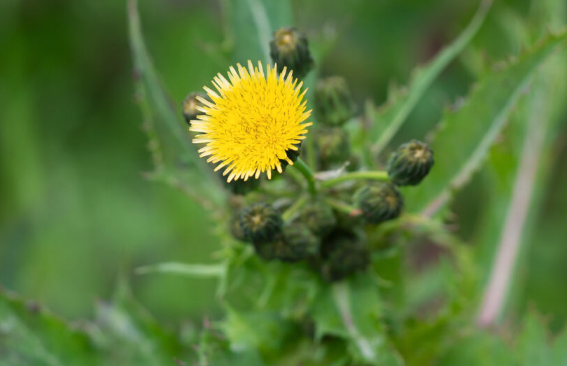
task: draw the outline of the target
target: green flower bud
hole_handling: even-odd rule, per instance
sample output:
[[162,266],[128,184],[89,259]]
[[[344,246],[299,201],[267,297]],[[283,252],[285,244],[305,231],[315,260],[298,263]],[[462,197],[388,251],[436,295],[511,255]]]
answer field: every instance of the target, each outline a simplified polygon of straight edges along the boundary
[[200,98],[208,99],[207,94],[200,92],[194,92],[187,95],[182,104],[182,113],[184,117],[187,124],[191,125],[191,120],[195,120],[200,115],[204,115],[204,113],[198,110],[197,107],[204,107],[203,103],[197,100],[197,97],[202,97]]
[[319,122],[326,125],[339,126],[354,116],[356,112],[356,107],[345,79],[341,77],[336,76],[320,80],[316,84],[314,97],[315,109],[315,114]]
[[304,259],[309,255],[317,254],[320,243],[320,239],[314,235],[306,224],[297,222],[284,226],[283,231],[284,246],[282,251],[277,257],[283,261],[294,262]]
[[260,257],[266,260],[272,260],[277,259],[286,262],[296,262],[304,259],[318,252],[320,241],[308,228],[307,226],[301,223],[294,223],[284,226],[282,233],[277,236],[273,241],[258,243],[254,243],[255,250]]
[[314,135],[315,143],[318,153],[319,162],[321,169],[328,169],[335,165],[340,164],[342,165],[350,156],[350,142],[347,133],[338,127],[326,127],[315,130]]
[[367,245],[366,240],[353,232],[341,230],[335,230],[323,240],[323,244],[321,248],[321,257],[319,266],[319,270],[323,278],[328,281],[338,281],[357,272],[366,270],[370,262],[370,254]]
[[291,27],[283,27],[274,32],[274,37],[270,43],[270,54],[273,62],[277,64],[278,72],[282,71],[284,67],[293,70],[294,77],[298,78],[302,78],[314,67],[314,62],[309,50],[307,36],[300,32],[295,28]]
[[240,216],[240,224],[246,240],[255,243],[266,243],[274,240],[281,231],[283,222],[281,216],[271,205],[264,203],[254,203],[243,210]]
[[245,242],[246,238],[242,229],[240,222],[241,211],[237,211],[236,213],[232,215],[230,222],[230,227],[229,225],[230,232],[235,239]]
[[269,261],[276,259],[279,251],[281,250],[280,247],[283,243],[283,240],[281,239],[281,235],[278,235],[277,238],[272,241],[266,242],[257,242],[253,243],[254,248],[257,255],[264,260]]
[[418,185],[429,172],[434,163],[433,152],[431,148],[425,143],[415,140],[410,141],[410,142],[400,145],[396,151],[391,154],[388,163],[388,174],[390,178],[395,184],[400,186],[411,185]]
[[314,234],[320,237],[324,236],[333,230],[336,224],[336,218],[332,209],[324,200],[316,199],[306,204],[300,214],[300,221],[306,225]]
[[355,195],[354,199],[357,206],[362,212],[362,214],[367,223],[376,224],[393,219],[399,216],[403,207],[403,198],[398,190],[393,184],[386,182],[373,182],[368,185],[360,189]]

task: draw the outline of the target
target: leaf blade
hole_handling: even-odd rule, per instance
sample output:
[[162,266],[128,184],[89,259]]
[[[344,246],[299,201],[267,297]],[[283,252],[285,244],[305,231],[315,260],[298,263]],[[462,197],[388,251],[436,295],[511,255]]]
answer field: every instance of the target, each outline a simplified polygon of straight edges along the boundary
[[370,141],[376,141],[372,147],[372,155],[377,156],[387,145],[406,120],[427,89],[445,68],[464,48],[472,39],[481,27],[492,4],[492,0],[484,0],[481,3],[477,12],[467,27],[454,42],[445,48],[424,68],[417,69],[414,76],[409,84],[408,92],[378,110],[374,115],[374,122],[369,132],[369,137]]
[[134,79],[137,97],[144,119],[146,129],[150,138],[150,149],[154,155],[154,162],[157,172],[152,176],[179,188],[197,201],[207,205],[207,200],[217,203],[222,202],[225,193],[221,188],[219,179],[215,179],[212,167],[208,166],[197,154],[197,150],[191,143],[189,139],[189,133],[174,108],[173,104],[163,86],[144,42],[138,8],[137,0],[128,0],[129,39],[134,67]]
[[346,281],[324,287],[313,304],[312,315],[315,322],[316,335],[319,339],[325,335],[333,335],[345,339],[349,345],[349,350],[354,358],[373,365],[403,365],[404,363],[399,354],[389,342],[385,329],[380,320],[381,302],[375,285],[369,277],[364,275],[358,275]]
[[265,63],[270,63],[271,59],[269,51],[269,43],[271,38],[272,32],[283,26],[289,26],[293,24],[291,3],[286,0],[277,1],[263,0],[224,0],[223,4],[229,20],[231,32],[233,36],[234,48],[233,61],[239,63],[244,64],[250,59],[254,64],[259,60]]
[[443,207],[451,197],[451,191],[461,188],[465,184],[482,162],[492,144],[505,125],[511,112],[524,92],[534,71],[545,60],[552,50],[567,38],[567,31],[557,35],[551,35],[539,42],[533,49],[522,56],[503,70],[487,74],[471,92],[467,101],[458,111],[446,114],[441,123],[442,128],[437,134],[431,144],[432,149],[436,152],[435,165],[428,177],[417,187],[404,189],[407,204],[406,211],[432,216]]
[[138,274],[160,273],[165,274],[174,274],[197,278],[221,278],[225,273],[225,266],[221,264],[214,265],[212,264],[189,264],[173,262],[166,262],[137,268],[135,272]]

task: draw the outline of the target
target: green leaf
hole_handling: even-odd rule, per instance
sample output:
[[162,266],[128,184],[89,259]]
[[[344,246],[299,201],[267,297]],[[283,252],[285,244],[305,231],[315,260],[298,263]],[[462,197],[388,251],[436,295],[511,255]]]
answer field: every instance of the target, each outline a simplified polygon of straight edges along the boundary
[[556,47],[567,38],[567,31],[557,35],[551,35],[536,44],[533,49],[519,57],[501,70],[492,72],[485,76],[471,92],[469,97],[457,111],[447,113],[442,120],[441,127],[431,144],[435,154],[435,164],[429,176],[417,187],[404,188],[406,199],[406,208],[408,212],[432,215],[439,211],[450,199],[452,191],[460,188],[467,183],[474,171],[478,169],[489,149],[505,125],[516,103],[524,93],[533,73],[552,51]]
[[315,323],[316,336],[319,340],[326,335],[338,336],[348,341],[349,349],[354,358],[368,364],[377,365],[404,365],[403,361],[398,353],[389,342],[385,327],[381,322],[382,306],[377,287],[368,275],[360,274],[348,280],[324,287],[314,302],[311,314]]
[[0,288],[0,357],[3,361],[2,365],[16,366],[33,365],[59,366],[68,365],[96,365],[99,358],[95,346],[86,330],[69,324],[54,315],[46,309],[32,302],[28,302]]
[[292,8],[289,0],[223,0],[223,4],[228,18],[230,33],[233,42],[234,50],[233,60],[244,65],[249,59],[255,64],[259,61],[271,63],[271,59],[269,53],[269,43],[272,37],[272,33],[280,27],[293,25]]
[[221,278],[225,272],[225,266],[221,264],[187,264],[181,263],[169,262],[167,263],[163,263],[141,267],[136,269],[136,274],[162,273],[173,274],[191,277],[202,278]]
[[492,3],[492,0],[483,0],[478,10],[468,26],[456,40],[450,45],[444,49],[426,66],[415,70],[407,88],[401,91],[394,92],[389,97],[388,103],[380,108],[373,116],[373,123],[368,134],[368,139],[375,143],[372,147],[372,156],[377,156],[387,145],[406,120],[415,107],[418,102],[433,82],[447,66],[465,47],[471,40],[480,28],[483,23]]
[[226,305],[226,318],[221,324],[221,328],[229,340],[231,349],[234,351],[257,350],[266,357],[273,355],[277,358],[282,348],[289,342],[294,340],[294,336],[297,331],[297,327],[285,320],[276,312],[263,312],[259,311],[249,312],[240,312]]
[[264,268],[263,275],[266,279],[263,290],[257,302],[258,309],[277,311],[286,318],[298,320],[305,316],[312,302],[316,298],[319,288],[319,280],[313,272],[299,265],[290,266],[285,263],[273,263],[267,263]]
[[[524,262],[522,252],[526,252],[537,236],[533,232],[542,213],[541,209],[551,176],[550,167],[548,163],[552,158],[556,138],[555,125],[560,123],[567,91],[566,84],[556,82],[567,78],[567,71],[564,66],[567,59],[567,52],[563,48],[560,52],[556,52],[538,69],[529,93],[519,104],[517,111],[511,117],[511,122],[505,133],[505,140],[491,149],[489,159],[481,175],[489,191],[491,205],[484,207],[481,216],[482,220],[477,230],[479,234],[476,239],[480,262],[484,263],[483,268],[493,268],[483,273],[482,284],[486,284],[485,297],[479,316],[479,321],[486,324],[491,324],[498,320],[506,303],[510,309],[518,299],[514,298],[514,288],[532,303],[533,299],[529,292],[530,282],[538,284],[533,287],[540,288],[541,277],[534,278],[533,273],[546,273],[553,276],[549,270],[550,263],[546,260],[545,269],[533,265],[534,257],[530,256],[530,274],[526,275],[528,282],[515,280],[514,273],[521,273]],[[543,1],[535,3],[532,12],[537,16],[529,24],[533,29],[532,33],[540,34],[542,26],[554,23],[563,23],[563,12],[557,11],[554,1]],[[518,43],[529,37],[530,29],[524,24],[524,30]],[[550,245],[546,255],[550,256],[561,254]],[[518,37],[517,32],[508,32],[508,38],[514,40]],[[538,232],[537,242],[554,241],[543,238]],[[537,14],[554,14],[538,20]],[[548,234],[554,235],[549,228],[538,229]],[[554,295],[555,301],[562,301]],[[509,312],[517,312],[512,307]]]
[[116,292],[111,302],[98,302],[96,308],[96,339],[99,347],[104,351],[106,365],[132,365],[141,366],[168,365],[173,363],[175,359],[183,360],[189,357],[186,351],[182,349],[180,342],[175,335],[165,330],[152,318],[150,314],[133,299],[129,289],[124,281],[120,281]]
[[565,331],[555,339],[552,338],[540,316],[533,312],[531,312],[521,320],[522,328],[511,334],[514,338],[505,340],[491,332],[479,329],[470,329],[462,333],[465,337],[460,337],[449,347],[435,364],[442,366],[463,365],[461,366],[526,365],[567,365],[567,354],[565,346],[567,345],[567,335]]
[[218,203],[223,202],[224,192],[221,188],[220,180],[215,178],[212,168],[198,157],[197,150],[191,143],[188,130],[167,94],[155,69],[145,45],[142,34],[140,19],[137,7],[137,0],[128,0],[128,11],[130,43],[134,66],[134,76],[137,96],[144,120],[144,126],[150,138],[150,146],[156,170],[154,177],[179,188],[196,200],[205,204],[209,201]]
[[213,331],[208,329],[203,331],[198,349],[199,359],[198,366],[263,366],[265,365],[258,353],[254,350],[231,351],[229,342],[223,337],[214,333]]

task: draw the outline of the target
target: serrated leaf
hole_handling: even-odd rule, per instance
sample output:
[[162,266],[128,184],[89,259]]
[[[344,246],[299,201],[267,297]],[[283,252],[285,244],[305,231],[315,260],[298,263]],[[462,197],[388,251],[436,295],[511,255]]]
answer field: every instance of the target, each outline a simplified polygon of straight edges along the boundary
[[27,302],[13,294],[8,293],[5,289],[0,289],[0,359],[4,361],[3,365],[38,365],[61,366],[71,364],[90,366],[98,364],[99,356],[89,334],[83,329],[72,325],[57,317],[43,307],[31,302]]
[[154,366],[171,364],[176,359],[182,360],[187,356],[175,335],[165,330],[153,319],[149,313],[134,300],[126,283],[122,279],[118,285],[116,292],[111,302],[99,302],[96,307],[96,325],[98,330],[97,339],[100,348],[104,350],[107,364],[134,365],[139,366],[143,365]]
[[146,129],[150,138],[150,149],[153,154],[156,171],[155,178],[163,180],[172,185],[178,186],[192,197],[201,202],[207,201],[222,202],[224,195],[220,185],[220,180],[214,178],[213,169],[198,157],[197,150],[191,143],[188,130],[181,118],[181,111],[176,111],[154,67],[144,42],[137,5],[137,0],[128,0],[129,37],[134,67],[134,78],[137,96],[144,119]]
[[273,355],[277,357],[279,351],[284,347],[287,342],[294,340],[293,336],[297,329],[292,323],[285,320],[276,312],[263,312],[259,311],[249,312],[240,312],[226,305],[226,318],[221,324],[221,328],[228,339],[230,343],[231,350],[238,352],[249,350],[257,350],[265,356]]
[[550,334],[542,318],[534,312],[530,312],[521,321],[522,327],[512,334],[512,339],[505,339],[491,332],[480,329],[470,329],[450,346],[435,364],[442,366],[450,366],[458,364],[460,366],[478,366],[507,365],[519,366],[544,365],[563,366],[567,365],[567,354],[565,346],[567,342],[566,332],[562,333],[555,340]]
[[228,341],[210,330],[206,330],[202,332],[200,344],[198,348],[199,358],[198,366],[263,366],[265,365],[258,353],[254,350],[243,350],[238,352],[230,350],[230,345]]
[[435,164],[430,174],[419,186],[404,189],[407,212],[433,215],[446,205],[451,196],[451,191],[461,188],[479,167],[491,146],[505,125],[512,110],[526,89],[533,73],[552,51],[556,47],[567,38],[567,31],[557,35],[551,35],[537,43],[535,47],[512,62],[502,70],[492,72],[485,76],[471,92],[469,97],[457,111],[447,113],[442,120],[441,127],[431,144],[435,154]]
[[416,69],[406,89],[399,91],[394,91],[389,97],[387,104],[376,111],[373,117],[373,123],[368,133],[368,139],[373,143],[372,150],[372,155],[377,156],[387,145],[406,120],[409,115],[413,110],[418,102],[433,82],[445,68],[465,47],[471,40],[480,28],[484,21],[492,3],[492,0],[486,0],[481,2],[480,7],[468,26],[455,41],[444,49],[427,65],[421,68]]
[[460,337],[452,346],[445,350],[444,354],[438,359],[435,365],[444,366],[452,366],[456,365],[463,366],[492,366],[496,365],[515,366],[525,365],[516,362],[513,351],[509,349],[506,343],[498,337],[488,332],[483,332],[472,329],[472,334],[468,334],[464,337]]
[[319,280],[313,272],[299,265],[291,266],[285,263],[267,263],[262,272],[266,280],[264,287],[258,299],[257,305],[260,309],[267,310],[277,311],[286,318],[298,320],[304,316],[312,302],[316,298],[319,288]]
[[259,60],[265,62],[271,62],[269,51],[269,43],[272,37],[272,33],[280,27],[293,25],[292,12],[291,3],[287,0],[223,0],[223,2],[230,26],[230,35],[233,41],[234,51],[233,60],[244,65],[249,59],[255,64]]
[[547,173],[542,171],[541,163],[548,154],[549,145],[546,146],[546,136],[553,121],[553,107],[551,102],[562,93],[545,83],[542,72],[550,69],[546,67],[537,76],[531,92],[512,119],[513,123],[506,132],[508,139],[503,145],[492,150],[486,176],[492,183],[497,193],[494,197],[493,204],[485,209],[486,215],[484,226],[480,228],[484,234],[481,244],[485,252],[491,249],[495,252],[490,279],[486,286],[485,297],[478,321],[485,323],[493,323],[498,317],[508,293],[501,288],[509,288],[516,259],[537,215],[529,213],[537,211],[537,202],[534,198],[541,195],[541,190],[545,185]]
[[367,364],[388,366],[393,365],[404,365],[403,361],[397,352],[390,343],[385,328],[381,320],[382,306],[377,287],[369,276],[361,274],[347,280],[331,285],[325,286],[314,302],[311,315],[315,323],[316,336],[319,340],[326,335],[338,336],[346,340],[350,351],[354,358]]
[[[550,176],[548,161],[553,153],[553,143],[556,138],[554,127],[561,120],[560,116],[564,108],[563,101],[567,95],[567,89],[564,83],[558,82],[567,76],[567,71],[564,66],[567,59],[567,54],[564,49],[555,53],[538,69],[529,93],[519,104],[517,111],[511,117],[511,124],[505,131],[505,140],[492,148],[482,176],[485,184],[491,188],[489,192],[491,205],[484,207],[481,215],[482,221],[477,231],[481,234],[477,237],[479,256],[484,268],[490,268],[492,263],[492,272],[486,271],[482,282],[486,287],[478,321],[485,324],[491,324],[498,320],[506,302],[510,304],[515,302],[510,300],[514,285],[514,262],[533,240],[533,232]],[[547,17],[529,23],[537,35],[541,32],[540,27],[553,23],[563,23],[562,12],[554,14],[555,22]],[[549,14],[541,9],[556,7],[553,1],[541,1],[534,5],[533,13],[538,14]],[[530,29],[524,25],[525,29],[520,33],[523,37],[517,41],[517,32],[506,32],[509,38],[519,43],[529,37]],[[526,283],[521,282],[521,292],[525,293]],[[512,290],[501,290],[504,288],[512,288]]]

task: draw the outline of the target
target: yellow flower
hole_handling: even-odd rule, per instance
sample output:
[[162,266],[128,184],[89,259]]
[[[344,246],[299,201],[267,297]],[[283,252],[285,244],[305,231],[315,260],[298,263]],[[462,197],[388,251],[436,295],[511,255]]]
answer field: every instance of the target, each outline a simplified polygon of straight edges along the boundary
[[266,172],[270,180],[272,170],[282,171],[281,159],[293,164],[286,154],[286,150],[298,150],[297,145],[305,138],[306,128],[313,123],[303,123],[310,115],[312,111],[305,111],[307,102],[303,98],[306,91],[301,92],[302,82],[293,79],[291,70],[286,77],[286,69],[278,76],[275,67],[268,66],[266,75],[260,61],[257,68],[253,68],[251,61],[248,61],[248,70],[237,63],[238,74],[232,66],[228,75],[229,81],[219,73],[214,79],[213,83],[218,93],[205,86],[204,89],[208,94],[213,103],[203,98],[197,97],[205,106],[197,108],[204,113],[191,122],[190,130],[201,133],[192,142],[207,145],[199,150],[200,157],[210,156],[206,162],[220,163],[214,171],[225,168],[223,175],[229,174],[227,181],[242,179],[246,180],[250,177],[259,178],[261,173]]

